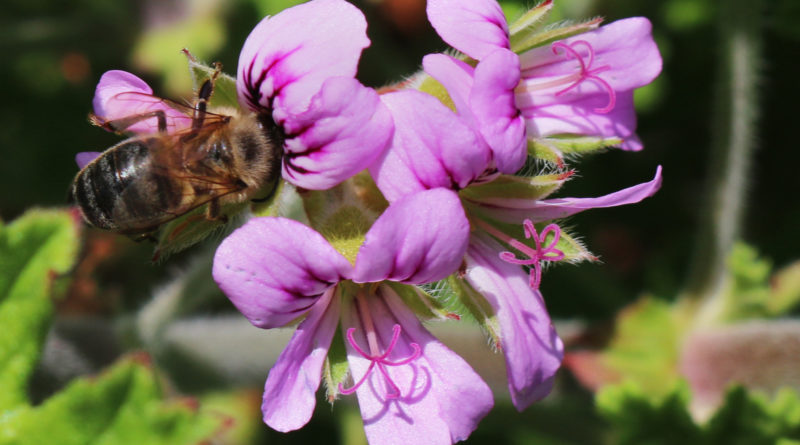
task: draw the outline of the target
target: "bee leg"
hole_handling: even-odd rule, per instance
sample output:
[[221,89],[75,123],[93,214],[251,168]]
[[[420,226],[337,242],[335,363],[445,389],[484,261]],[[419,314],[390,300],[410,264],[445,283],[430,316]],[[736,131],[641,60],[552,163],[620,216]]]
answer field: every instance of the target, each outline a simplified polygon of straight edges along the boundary
[[215,65],[215,70],[211,77],[203,82],[198,91],[196,102],[194,108],[192,128],[194,129],[198,129],[202,128],[208,104],[213,93],[216,80],[222,71],[222,66],[218,61]]
[[212,199],[209,203],[206,209],[205,218],[210,221],[219,221],[225,224],[228,220],[228,216],[221,214],[221,208],[217,199]]
[[156,117],[158,122],[158,131],[161,133],[166,133],[167,129],[166,115],[163,110],[156,110],[150,112],[128,116],[118,119],[107,121],[100,117],[90,113],[89,119],[91,123],[104,129],[117,133],[122,133],[128,128],[141,121],[154,117]]

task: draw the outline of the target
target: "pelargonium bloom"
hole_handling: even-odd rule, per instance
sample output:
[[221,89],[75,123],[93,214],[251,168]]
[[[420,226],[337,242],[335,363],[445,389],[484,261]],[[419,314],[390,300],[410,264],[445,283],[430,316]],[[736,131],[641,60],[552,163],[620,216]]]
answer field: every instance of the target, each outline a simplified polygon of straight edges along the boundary
[[[425,70],[445,86],[461,115],[470,114],[476,115],[479,131],[485,135],[489,144],[510,150],[521,145],[521,141],[565,134],[589,136],[615,140],[623,149],[638,150],[643,147],[635,134],[636,118],[633,106],[633,89],[649,84],[661,72],[662,60],[652,37],[650,21],[642,17],[629,18],[568,38],[525,50],[518,56],[512,52],[509,29],[502,11],[495,0],[429,0],[427,9],[430,22],[446,43],[479,62],[475,68],[459,59],[441,54],[427,55],[424,61]],[[544,14],[551,6],[551,0],[536,7]],[[596,28],[600,21],[596,20],[585,25],[586,29]],[[521,155],[517,154],[512,165],[519,168]],[[504,173],[513,173],[499,164],[498,169]],[[524,121],[524,131],[519,130]]]
[[[242,108],[265,116],[272,138],[283,146],[283,178],[299,187],[316,190],[330,188],[367,167],[384,149],[392,131],[391,117],[373,90],[362,85],[354,78],[361,52],[370,42],[366,35],[366,20],[359,10],[345,0],[313,0],[264,19],[252,30],[241,51],[236,82],[239,102]],[[168,102],[153,97],[151,88],[138,77],[123,71],[110,71],[103,75],[97,87],[94,103],[95,114],[105,121],[158,110],[165,111],[169,132],[184,129],[191,125],[191,117]],[[149,118],[126,129],[135,133],[154,133],[157,129],[156,118]],[[79,154],[78,163],[89,162],[93,154]]]
[[[660,167],[652,181],[601,197],[585,199],[576,198],[544,199],[570,177],[571,173],[546,175],[530,178],[501,175],[491,172],[498,153],[491,153],[481,134],[437,99],[420,91],[408,90],[385,94],[382,99],[392,112],[396,130],[390,148],[370,170],[378,187],[390,202],[430,188],[445,187],[458,191],[468,218],[473,228],[465,258],[466,265],[462,295],[467,298],[487,301],[494,311],[494,316],[488,316],[485,325],[505,355],[510,393],[514,404],[520,410],[547,394],[563,357],[563,346],[552,325],[536,280],[517,265],[521,261],[509,261],[507,249],[531,253],[529,265],[536,264],[530,271],[535,274],[541,261],[559,260],[565,258],[551,246],[560,241],[570,241],[558,228],[544,229],[552,233],[551,242],[543,248],[544,239],[535,233],[534,223],[543,223],[566,217],[587,209],[635,203],[655,193],[661,185]],[[519,240],[524,223],[527,234],[535,242],[532,250]],[[580,260],[583,252],[569,259]]]
[[265,423],[280,432],[302,428],[312,415],[325,361],[340,317],[353,384],[327,388],[330,394],[357,394],[369,443],[449,444],[466,438],[493,404],[491,391],[466,362],[434,338],[422,325],[400,296],[400,287],[440,280],[458,268],[468,243],[469,225],[455,192],[439,188],[399,198],[378,218],[366,234],[353,264],[315,230],[293,220],[272,217],[252,219],[223,241],[214,258],[213,277],[235,306],[258,328],[281,327],[300,317],[305,317],[267,377],[262,408]]

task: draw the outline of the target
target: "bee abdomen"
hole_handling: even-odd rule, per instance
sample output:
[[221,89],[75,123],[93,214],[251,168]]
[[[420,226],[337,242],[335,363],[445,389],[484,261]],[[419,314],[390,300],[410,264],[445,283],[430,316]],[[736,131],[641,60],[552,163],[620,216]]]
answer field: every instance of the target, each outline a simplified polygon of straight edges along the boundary
[[[141,172],[149,170],[151,160],[148,156],[149,149],[146,140],[130,140],[110,149],[84,168],[77,176],[73,185],[72,194],[75,203],[79,205],[87,222],[94,226],[108,230],[123,231],[130,228],[135,217],[131,218],[135,212],[131,212],[122,197],[124,194],[141,193],[137,186],[142,179]],[[149,200],[158,199],[160,195],[148,196]]]

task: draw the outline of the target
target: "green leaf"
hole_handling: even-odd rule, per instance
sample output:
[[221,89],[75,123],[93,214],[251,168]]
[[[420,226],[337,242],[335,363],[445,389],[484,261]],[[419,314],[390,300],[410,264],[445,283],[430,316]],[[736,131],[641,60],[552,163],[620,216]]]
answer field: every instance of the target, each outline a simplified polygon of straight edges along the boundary
[[701,444],[701,430],[693,421],[687,409],[690,393],[686,383],[674,384],[669,392],[655,399],[639,385],[632,381],[617,385],[610,385],[603,388],[597,393],[595,400],[598,411],[612,424],[615,439],[611,443],[622,445],[670,445],[679,444],[686,445]]
[[772,284],[772,291],[767,304],[767,311],[770,315],[777,316],[787,313],[800,304],[800,261],[796,261],[777,272],[770,281]]
[[52,296],[54,278],[68,272],[74,263],[78,250],[78,228],[75,217],[66,211],[44,210],[31,210],[9,225],[0,225],[0,328],[0,402],[0,412],[27,404],[26,388],[28,380],[39,357],[53,311]]
[[749,392],[742,387],[735,386],[728,391],[722,404],[706,424],[699,424],[693,420],[688,407],[691,392],[685,382],[677,382],[669,392],[655,399],[640,386],[631,380],[622,384],[604,387],[596,396],[596,405],[600,413],[610,421],[615,439],[611,442],[622,445],[633,444],[732,445],[769,445],[779,443],[791,443],[800,439],[800,397],[797,392],[788,388],[780,392],[771,400],[762,393]]
[[218,415],[198,411],[195,403],[187,401],[164,402],[156,379],[146,360],[141,356],[123,360],[97,379],[78,379],[38,407],[21,409],[0,417],[0,444],[13,444],[17,445],[57,443],[61,445],[84,444],[104,445],[147,444],[155,445],[194,444],[209,438],[221,429],[226,419]]
[[652,397],[657,398],[671,391],[679,377],[677,367],[679,341],[682,331],[670,305],[666,302],[646,297],[626,308],[617,316],[615,334],[608,347],[602,354],[601,363],[615,373],[623,376],[636,384]]
[[748,393],[745,388],[738,386],[729,390],[724,403],[708,424],[706,434],[706,443],[738,445],[773,445],[778,438],[800,440],[800,397],[797,392],[788,388],[778,393],[773,400],[769,400],[765,395],[753,392]]
[[170,25],[148,30],[142,34],[134,46],[132,55],[135,65],[141,69],[159,73],[162,77],[166,94],[173,95],[185,94],[189,85],[185,59],[179,54],[182,49],[187,48],[201,60],[214,55],[224,46],[228,36],[223,18],[225,4],[221,2],[193,2],[186,5],[186,10],[177,21],[173,21]]

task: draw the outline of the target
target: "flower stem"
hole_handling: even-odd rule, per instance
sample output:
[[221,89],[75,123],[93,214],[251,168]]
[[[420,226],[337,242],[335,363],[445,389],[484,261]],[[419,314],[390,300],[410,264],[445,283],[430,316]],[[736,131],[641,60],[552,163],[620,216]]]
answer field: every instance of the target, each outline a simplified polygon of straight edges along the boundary
[[695,300],[701,299],[710,302],[722,292],[730,274],[726,262],[735,241],[740,235],[748,184],[749,167],[754,149],[759,105],[757,83],[761,60],[759,56],[761,47],[762,3],[750,0],[734,0],[719,6],[720,52],[717,74],[717,88],[714,107],[715,120],[712,136],[712,149],[709,163],[707,204],[701,208],[708,210],[702,215],[692,258],[685,294]]

